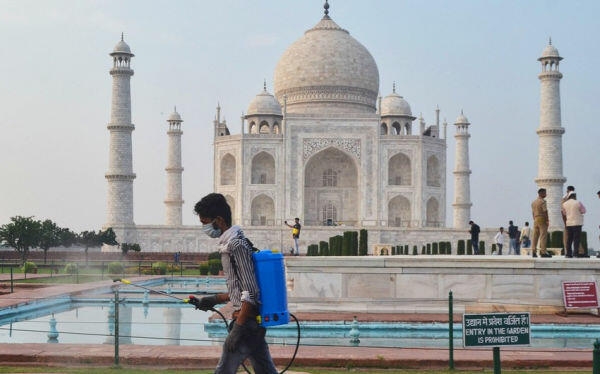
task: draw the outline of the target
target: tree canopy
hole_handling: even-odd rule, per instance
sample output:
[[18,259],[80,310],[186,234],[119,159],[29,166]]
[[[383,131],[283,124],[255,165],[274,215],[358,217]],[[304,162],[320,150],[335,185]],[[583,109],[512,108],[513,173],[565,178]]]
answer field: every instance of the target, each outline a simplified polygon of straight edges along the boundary
[[115,232],[111,227],[105,230],[91,231],[83,231],[79,235],[67,228],[59,227],[56,223],[49,219],[42,221],[34,219],[34,216],[28,217],[16,216],[11,218],[11,222],[7,224],[0,226],[0,243],[13,248],[21,254],[23,264],[26,261],[29,250],[33,248],[40,248],[44,250],[44,259],[46,259],[47,251],[51,248],[62,246],[69,247],[75,243],[82,245],[86,251],[91,247],[98,247],[104,244],[111,245],[118,245]]

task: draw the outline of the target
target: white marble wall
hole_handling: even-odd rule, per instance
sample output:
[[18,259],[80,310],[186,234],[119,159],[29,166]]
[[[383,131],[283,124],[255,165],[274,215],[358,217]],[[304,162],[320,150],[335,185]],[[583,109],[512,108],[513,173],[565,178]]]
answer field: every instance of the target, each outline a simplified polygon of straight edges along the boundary
[[599,281],[600,262],[593,260],[574,261],[561,258],[546,259],[489,257],[483,258],[474,257],[389,256],[384,257],[350,258],[327,258],[295,257],[286,259],[286,272],[290,310],[298,311],[337,306],[339,310],[362,312],[377,309],[381,312],[389,312],[413,310],[419,312],[446,312],[448,295],[452,290],[456,311],[485,310],[560,310],[563,305],[561,281]]

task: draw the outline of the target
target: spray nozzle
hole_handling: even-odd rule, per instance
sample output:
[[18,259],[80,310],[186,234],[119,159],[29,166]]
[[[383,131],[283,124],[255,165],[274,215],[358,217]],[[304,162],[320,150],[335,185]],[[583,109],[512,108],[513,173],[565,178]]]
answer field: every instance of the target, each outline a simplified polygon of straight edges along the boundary
[[114,280],[113,278],[113,282],[120,282],[126,284],[131,284],[131,281],[130,281],[126,279],[119,278],[115,278]]

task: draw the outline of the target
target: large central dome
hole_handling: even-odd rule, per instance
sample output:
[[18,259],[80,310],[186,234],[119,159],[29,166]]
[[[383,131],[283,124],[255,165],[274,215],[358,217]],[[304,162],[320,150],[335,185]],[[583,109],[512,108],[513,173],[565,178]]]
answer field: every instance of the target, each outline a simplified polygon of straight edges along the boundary
[[274,84],[275,96],[282,105],[286,95],[288,113],[374,113],[376,109],[376,102],[379,89],[379,75],[376,63],[369,51],[346,31],[337,25],[329,16],[325,15],[322,20],[288,48],[278,62],[274,75]]

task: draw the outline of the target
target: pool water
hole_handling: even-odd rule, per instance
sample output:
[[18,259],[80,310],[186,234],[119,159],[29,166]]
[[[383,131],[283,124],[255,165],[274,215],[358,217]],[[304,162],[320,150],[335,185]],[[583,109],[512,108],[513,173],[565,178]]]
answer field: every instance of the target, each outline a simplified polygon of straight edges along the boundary
[[[202,312],[180,300],[191,294],[222,292],[225,287],[223,280],[212,281],[201,279],[181,282],[160,280],[144,283],[143,287],[160,290],[163,294],[159,295],[137,287],[124,285],[119,287],[119,343],[145,345],[221,345],[227,333],[223,320],[208,321],[213,312]],[[24,305],[0,310],[0,343],[43,343],[114,344],[115,318],[115,307],[114,296],[108,288],[83,298],[67,297],[33,301]],[[448,323],[359,322],[358,327],[360,346],[385,347],[448,347]],[[531,347],[578,348],[591,349],[596,338],[600,336],[600,325],[591,324],[587,325],[531,325]],[[350,337],[352,322],[331,321],[325,322],[300,322],[301,345],[351,346]],[[267,328],[267,340],[272,344],[295,345],[298,335],[296,323],[292,320],[290,324]],[[462,324],[454,324],[454,347],[462,347]],[[49,340],[49,332],[59,333],[55,341]]]

